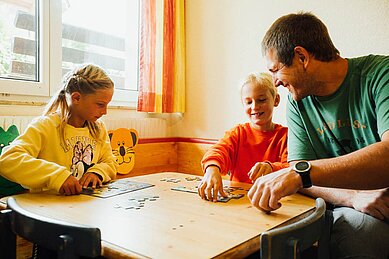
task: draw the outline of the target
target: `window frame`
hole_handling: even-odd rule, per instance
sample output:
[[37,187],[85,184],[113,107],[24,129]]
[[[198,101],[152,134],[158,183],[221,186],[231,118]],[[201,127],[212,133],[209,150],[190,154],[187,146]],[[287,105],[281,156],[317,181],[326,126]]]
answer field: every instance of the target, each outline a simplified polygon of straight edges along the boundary
[[[38,81],[31,81],[19,79],[10,79],[0,78],[0,91],[3,96],[18,95],[23,95],[27,96],[31,95],[39,97],[40,96],[49,96],[49,90],[48,86],[50,78],[49,71],[49,26],[48,15],[39,15],[39,22],[38,20],[39,28],[38,36],[39,46],[38,56],[39,66]],[[38,11],[43,14],[47,14],[49,11],[49,1],[35,1],[37,6],[34,9]]]
[[[38,82],[19,79],[12,79],[0,78],[0,103],[9,102],[14,103],[23,102],[23,104],[38,104],[47,103],[50,98],[56,93],[61,86],[62,72],[62,0],[52,0],[48,1],[42,0],[36,0],[39,12],[39,24],[40,28],[39,37],[39,76]],[[129,90],[115,89],[113,98],[109,106],[123,106],[132,108],[136,107],[138,95],[138,90]],[[135,82],[138,86],[138,80],[139,66],[137,57],[136,63],[137,71],[133,73],[136,77]],[[138,56],[138,40],[135,51],[133,45],[131,49]],[[139,8],[140,3],[137,0]],[[139,28],[139,24],[135,25]]]

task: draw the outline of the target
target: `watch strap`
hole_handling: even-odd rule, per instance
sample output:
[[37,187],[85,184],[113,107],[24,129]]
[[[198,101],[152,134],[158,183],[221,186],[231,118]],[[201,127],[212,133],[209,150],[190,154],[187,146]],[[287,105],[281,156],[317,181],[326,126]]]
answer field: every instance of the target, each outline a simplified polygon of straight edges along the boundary
[[302,180],[303,186],[303,188],[308,188],[312,186],[312,182],[310,176],[310,172],[302,172],[304,173],[299,173],[300,176]]

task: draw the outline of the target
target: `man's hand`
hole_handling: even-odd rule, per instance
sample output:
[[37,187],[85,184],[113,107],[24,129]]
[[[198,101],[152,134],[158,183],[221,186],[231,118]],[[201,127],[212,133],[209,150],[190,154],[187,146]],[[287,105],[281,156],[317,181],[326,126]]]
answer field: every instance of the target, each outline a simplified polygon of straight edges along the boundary
[[249,177],[252,182],[254,183],[256,179],[260,177],[268,174],[272,172],[272,168],[270,164],[266,162],[257,162],[251,169],[248,174]]
[[248,196],[252,204],[259,209],[269,212],[277,209],[281,207],[281,203],[278,201],[283,197],[296,193],[302,186],[302,182],[301,177],[290,168],[286,168],[276,172],[260,177],[255,181],[253,185],[248,192]]
[[207,200],[215,202],[217,202],[218,193],[219,194],[224,197],[228,196],[224,193],[223,186],[222,178],[219,171],[220,171],[218,167],[212,165],[207,167],[206,171],[202,180],[198,186],[198,193],[201,198]]
[[358,190],[352,200],[352,205],[355,209],[359,211],[370,215],[378,219],[383,220],[389,222],[389,188],[383,188],[385,189],[371,190],[366,191]]
[[69,195],[81,194],[82,188],[80,184],[77,179],[72,175],[70,175],[65,181],[62,185],[59,191],[60,194]]

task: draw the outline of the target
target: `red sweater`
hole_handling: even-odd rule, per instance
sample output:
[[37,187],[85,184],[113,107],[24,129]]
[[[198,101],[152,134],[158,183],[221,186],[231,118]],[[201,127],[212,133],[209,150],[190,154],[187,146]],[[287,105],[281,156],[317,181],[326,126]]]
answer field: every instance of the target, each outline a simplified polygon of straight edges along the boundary
[[230,180],[235,181],[252,183],[247,174],[256,162],[270,162],[273,172],[289,166],[287,162],[287,128],[276,123],[274,131],[264,132],[252,128],[248,122],[244,124],[240,124],[225,133],[225,136],[221,139],[206,152],[201,162],[203,171],[208,165],[213,164],[218,165],[221,169],[221,173],[224,175],[230,172]]

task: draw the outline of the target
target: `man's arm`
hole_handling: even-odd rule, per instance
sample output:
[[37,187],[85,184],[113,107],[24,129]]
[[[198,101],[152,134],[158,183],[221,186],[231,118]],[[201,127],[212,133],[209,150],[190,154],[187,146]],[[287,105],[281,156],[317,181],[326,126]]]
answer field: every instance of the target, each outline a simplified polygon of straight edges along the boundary
[[336,206],[344,206],[353,208],[359,211],[370,215],[378,219],[389,221],[389,188],[380,189],[376,190],[358,190],[344,189],[330,188],[313,186],[308,189],[301,189],[299,192],[304,194],[315,198],[320,197]]
[[[368,146],[352,153],[339,157],[312,161],[311,178],[313,184],[319,186],[352,189],[377,189],[389,187],[389,170],[387,167],[387,163],[389,156],[389,130],[382,135],[382,141]],[[286,168],[265,176],[259,178],[255,181],[248,194],[252,204],[258,208],[268,211],[278,209],[281,205],[278,201],[283,197],[295,193],[302,188],[302,182],[300,176],[290,168]]]
[[312,167],[311,172],[311,179],[313,184],[319,186],[353,189],[377,189],[387,187],[389,187],[389,170],[388,166],[389,156],[389,131],[386,131],[382,136],[382,141],[370,145],[349,154],[333,158],[316,160],[311,162]]

